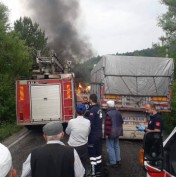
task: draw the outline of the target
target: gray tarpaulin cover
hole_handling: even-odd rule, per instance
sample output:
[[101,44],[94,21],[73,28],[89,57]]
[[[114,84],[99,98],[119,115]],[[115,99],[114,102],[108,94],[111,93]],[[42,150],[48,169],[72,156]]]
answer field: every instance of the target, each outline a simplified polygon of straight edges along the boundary
[[168,87],[172,80],[173,75],[174,67],[173,59],[169,58],[149,57],[124,56],[106,55],[102,57],[102,58],[93,69],[91,72],[91,83],[95,83],[91,86],[95,89],[96,85],[104,83],[105,87],[105,94],[129,95],[140,96],[166,96],[168,93]]

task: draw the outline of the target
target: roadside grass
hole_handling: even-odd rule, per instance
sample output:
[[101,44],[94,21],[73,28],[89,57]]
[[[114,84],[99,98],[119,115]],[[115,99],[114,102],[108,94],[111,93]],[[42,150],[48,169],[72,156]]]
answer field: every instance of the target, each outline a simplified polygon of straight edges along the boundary
[[22,126],[18,126],[17,127],[16,122],[9,122],[11,123],[7,122],[4,122],[0,124],[0,142],[4,140],[13,134],[17,132],[22,129]]

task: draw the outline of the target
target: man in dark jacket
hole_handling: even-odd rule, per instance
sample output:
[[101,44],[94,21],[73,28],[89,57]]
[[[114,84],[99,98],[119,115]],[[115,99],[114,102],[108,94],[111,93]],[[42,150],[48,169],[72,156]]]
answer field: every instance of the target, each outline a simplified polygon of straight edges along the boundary
[[107,150],[109,157],[109,163],[107,163],[107,165],[113,167],[117,167],[120,163],[121,158],[120,155],[119,137],[123,135],[123,120],[121,115],[120,112],[115,109],[115,105],[114,101],[107,101],[108,109],[105,121],[105,128],[106,144]]
[[91,169],[91,174],[88,176],[93,177],[97,177],[101,176],[101,167],[102,161],[101,148],[101,144],[102,126],[102,114],[100,108],[97,103],[97,97],[95,94],[91,94],[89,99],[90,101],[91,106],[88,119],[90,120],[91,126],[91,131],[88,138],[88,151],[90,159]]
[[145,107],[146,111],[146,114],[147,112],[150,116],[150,119],[148,123],[148,127],[146,128],[147,127],[140,125],[142,126],[138,126],[136,127],[139,131],[152,132],[160,132],[162,133],[164,126],[163,121],[161,115],[157,112],[156,107],[153,103],[147,103]]
[[88,118],[89,117],[90,103],[89,104],[88,98],[89,97],[85,96],[84,95],[82,104],[84,104],[86,108],[86,113],[85,111],[84,117]]
[[43,128],[44,137],[47,142],[47,144],[32,151],[23,165],[22,176],[20,177],[25,177],[29,176],[36,177],[83,177],[85,173],[85,170],[75,149],[74,148],[65,146],[63,142],[61,142],[62,139],[64,135],[62,124],[58,121],[54,122],[51,122],[45,125]]

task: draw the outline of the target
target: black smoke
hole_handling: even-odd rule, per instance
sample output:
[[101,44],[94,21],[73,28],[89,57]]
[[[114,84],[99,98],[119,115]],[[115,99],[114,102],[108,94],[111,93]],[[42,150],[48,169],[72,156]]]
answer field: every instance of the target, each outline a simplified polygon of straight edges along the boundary
[[89,58],[92,56],[92,50],[91,45],[87,39],[86,37],[82,36],[77,28],[77,26],[80,14],[80,7],[79,0],[29,0],[26,2],[26,8],[24,9],[31,11],[31,18],[37,22],[43,30],[45,30],[46,34],[48,37],[49,47],[54,50],[57,54],[60,59],[64,60],[72,60],[77,61]]

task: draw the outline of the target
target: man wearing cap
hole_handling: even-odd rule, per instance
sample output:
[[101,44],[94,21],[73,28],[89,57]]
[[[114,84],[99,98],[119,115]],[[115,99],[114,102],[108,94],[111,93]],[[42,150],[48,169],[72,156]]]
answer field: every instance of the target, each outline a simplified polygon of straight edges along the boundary
[[7,147],[6,147],[2,144],[0,142],[0,177],[16,177],[16,173],[15,169],[12,168],[12,159],[11,154]]
[[51,122],[46,124],[43,128],[44,137],[47,143],[47,144],[32,151],[29,155],[27,159],[23,164],[22,177],[26,177],[30,175],[33,177],[83,177],[85,173],[85,170],[75,149],[74,148],[65,146],[63,142],[61,142],[62,139],[64,135],[62,124],[59,121],[55,122]]
[[76,108],[77,116],[77,118],[73,119],[71,119],[68,123],[68,125],[66,129],[66,133],[69,135],[70,135],[68,142],[69,146],[71,146],[75,148],[78,153],[80,158],[81,158],[82,163],[85,165],[85,163],[87,156],[87,146],[88,138],[90,131],[90,121],[82,116],[85,114],[86,108],[84,104],[78,104]]
[[107,163],[108,166],[113,167],[117,167],[120,163],[121,158],[120,157],[120,151],[119,140],[119,136],[122,136],[123,134],[123,120],[121,115],[119,111],[116,110],[115,106],[115,102],[110,100],[106,102],[108,103],[107,104],[108,108],[105,121],[105,128],[106,144],[107,150],[109,157],[109,163]]

